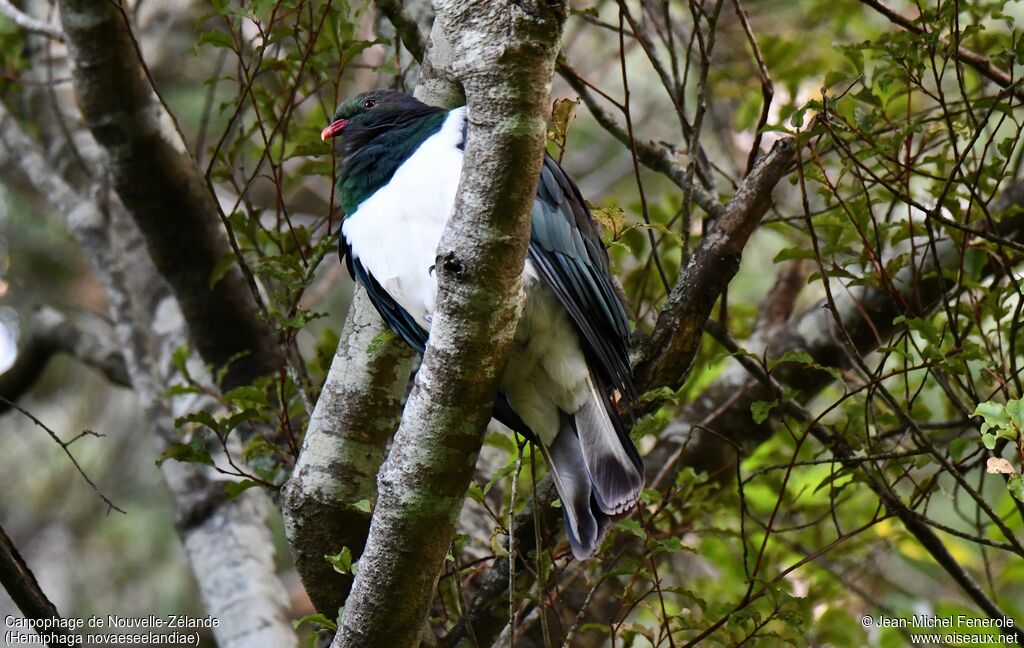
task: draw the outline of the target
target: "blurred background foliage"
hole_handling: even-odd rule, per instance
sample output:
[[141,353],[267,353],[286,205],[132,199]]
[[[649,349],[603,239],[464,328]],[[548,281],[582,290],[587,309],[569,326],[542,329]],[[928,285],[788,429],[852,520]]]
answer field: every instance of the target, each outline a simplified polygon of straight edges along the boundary
[[[714,195],[728,199],[749,165],[748,151],[788,133],[803,138],[802,165],[775,192],[775,205],[744,251],[742,266],[714,316],[727,336],[744,346],[780,270],[796,272],[803,285],[792,309],[798,314],[830,295],[862,284],[893,293],[893,276],[928,252],[928,237],[958,241],[984,224],[999,232],[990,205],[1022,167],[1020,83],[1007,90],[943,53],[950,39],[991,59],[1016,79],[1024,69],[1021,1],[892,3],[904,16],[924,12],[924,34],[901,30],[869,6],[852,0],[748,1],[744,8],[775,92],[766,111],[758,62],[733,2],[628,2],[624,6],[650,37],[657,65],[615,1],[574,2],[552,97],[574,102],[555,106],[550,146],[593,205],[641,335],[650,331],[667,291],[707,227],[708,215],[663,176],[635,164],[629,150],[603,129],[566,80],[565,69],[627,108],[634,137],[670,150]],[[524,644],[572,634],[581,645],[672,645],[707,633],[713,645],[905,646],[904,631],[861,627],[861,615],[978,614],[947,574],[880,502],[863,471],[843,464],[782,406],[795,392],[755,407],[753,420],[772,419],[776,434],[745,453],[734,475],[684,470],[645,494],[643,512],[618,524],[602,560],[567,566],[565,542],[535,559],[543,586],[520,588],[519,600],[546,603],[548,614],[523,614]],[[224,208],[233,246],[261,287],[265,311],[286,340],[298,372],[224,395],[238,422],[259,421],[280,432],[284,443],[258,437],[244,447],[254,474],[273,494],[294,461],[305,421],[333,355],[352,286],[336,260],[337,201],[332,189],[333,156],[318,135],[339,99],[373,87],[412,88],[417,68],[372,3],[308,0],[138,2],[132,16],[152,75]],[[1024,620],[1023,485],[984,470],[992,447],[1021,475],[1020,418],[999,408],[1021,398],[1020,247],[993,236],[972,239],[960,262],[942,271],[948,298],[936,311],[913,288],[905,293],[896,336],[832,373],[835,382],[802,405],[840,441],[909,506],[938,525],[951,555],[1007,613]],[[131,394],[66,358],[53,362],[20,404],[67,438],[87,428],[105,436],[78,440],[71,448],[101,490],[128,513],[108,512],[42,430],[17,413],[5,414],[0,462],[0,513],[57,607],[69,615],[202,612],[171,523],[171,507],[154,464],[159,459]],[[0,205],[0,316],[7,364],[40,305],[105,315],[104,295],[61,219],[8,185]],[[502,546],[518,449],[506,436],[487,437],[505,468],[470,491],[493,515],[493,537],[459,537],[431,621],[439,631],[456,624],[464,605],[459,598]],[[647,395],[652,410],[635,428],[643,452],[652,448],[668,422],[734,361],[719,342],[707,335],[686,386]],[[33,92],[70,92],[66,78],[46,82],[34,66],[41,42],[0,21],[0,89],[8,103],[30,112]],[[516,501],[521,508],[543,466],[526,449]],[[313,611],[294,574],[289,575],[296,619]],[[986,421],[1002,433],[984,443],[974,409],[987,402]],[[181,423],[183,441],[213,433],[200,420]],[[664,77],[676,91],[696,138],[683,129]],[[44,58],[60,61],[62,48],[47,46]],[[614,103],[596,100],[624,123]],[[749,359],[771,373],[756,349]],[[703,158],[683,155],[699,142]]]

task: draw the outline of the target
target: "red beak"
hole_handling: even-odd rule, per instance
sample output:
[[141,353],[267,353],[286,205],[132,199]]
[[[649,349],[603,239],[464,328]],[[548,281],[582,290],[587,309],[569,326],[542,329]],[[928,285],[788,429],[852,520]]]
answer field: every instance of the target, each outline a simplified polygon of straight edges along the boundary
[[349,120],[341,119],[337,119],[321,131],[321,139],[326,142],[327,140],[336,136],[347,126]]

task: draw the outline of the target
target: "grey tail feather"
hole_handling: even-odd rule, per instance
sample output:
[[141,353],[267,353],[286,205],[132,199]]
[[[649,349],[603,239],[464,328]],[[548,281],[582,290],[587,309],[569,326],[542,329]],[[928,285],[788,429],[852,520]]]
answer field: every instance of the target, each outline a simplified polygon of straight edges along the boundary
[[559,496],[566,521],[567,533],[574,556],[580,560],[591,557],[599,547],[609,523],[609,517],[602,513],[593,496],[589,472],[570,416],[560,412],[562,420],[559,431],[550,447],[542,446],[552,478]]
[[634,506],[644,485],[644,468],[637,452],[617,415],[612,412],[606,397],[590,382],[590,396],[573,417],[573,423],[590,477],[591,487],[595,499],[601,512],[613,516],[624,514]]
[[549,448],[543,448],[561,501],[567,525],[567,531],[574,557],[581,560],[591,557],[599,548],[614,516],[625,514],[635,503],[644,484],[643,466],[636,451],[617,418],[604,406],[595,388],[590,399],[574,416],[562,413],[559,432]]

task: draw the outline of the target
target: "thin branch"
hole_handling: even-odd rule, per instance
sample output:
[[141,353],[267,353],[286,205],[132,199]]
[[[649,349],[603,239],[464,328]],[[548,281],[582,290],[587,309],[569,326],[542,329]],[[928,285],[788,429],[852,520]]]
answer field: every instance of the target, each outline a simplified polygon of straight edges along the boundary
[[[628,16],[632,25],[632,17],[628,15],[624,0],[619,0],[619,54],[623,94],[622,108],[626,123],[626,134],[636,183],[640,201],[642,217],[646,225],[650,226],[651,222],[646,195],[640,173],[636,140],[630,107],[630,101],[631,95],[629,85],[626,62],[626,50],[624,42],[624,21]],[[651,258],[657,270],[666,293],[670,291],[670,284],[661,260],[657,242],[653,229],[648,226],[646,234],[651,248]],[[692,185],[692,174],[688,173],[687,180],[688,184]],[[694,158],[690,156],[691,164]]]
[[646,344],[634,370],[641,390],[663,386],[677,387],[685,375],[696,352],[704,325],[715,303],[737,271],[743,249],[772,202],[772,190],[788,169],[797,147],[796,140],[787,138],[777,141],[769,154],[761,158],[742,183],[719,217],[714,221],[681,273],[658,317],[655,329]]
[[[668,71],[658,55],[656,47],[645,23],[637,22],[624,4],[620,2],[619,7],[625,18],[629,22],[631,30],[658,76],[672,103],[678,118],[683,137],[689,143],[692,139],[693,128],[686,114],[684,90],[677,80],[676,75]],[[690,155],[697,158],[697,174],[703,186],[709,190],[713,190],[711,171],[707,155],[698,141],[695,150],[695,155]],[[670,52],[675,64],[675,52]],[[671,28],[668,33],[671,37]]]
[[[112,340],[112,334],[96,333],[73,323],[55,309],[43,307],[32,316],[28,339],[18,350],[13,365],[0,375],[0,395],[10,401],[16,401],[34,386],[53,358],[60,353],[68,354],[83,364],[97,370],[113,384],[124,387],[131,387],[123,356]],[[0,414],[8,410],[6,404],[0,403]],[[102,323],[103,328],[109,328],[108,324]],[[99,322],[92,322],[93,327],[97,326]]]
[[[692,187],[694,202],[712,217],[717,217],[724,209],[720,202],[709,192],[703,188],[687,182],[685,168],[674,160],[667,150],[651,142],[635,141],[636,152],[640,163],[654,171],[663,174],[684,191]],[[629,135],[613,116],[599,104],[583,78],[579,76],[564,58],[559,58],[556,64],[556,70],[579,95],[599,124],[610,134],[627,147],[633,147]]]
[[[48,340],[33,334],[17,351],[14,363],[0,376],[0,394],[6,401],[17,401],[34,386],[49,364],[50,360],[57,354],[57,348]],[[4,402],[0,402],[0,415],[10,409]]]
[[60,27],[51,23],[35,18],[23,12],[8,0],[0,0],[0,14],[9,20],[22,30],[32,33],[39,34],[61,42],[65,41],[64,34]]
[[77,471],[102,501],[107,505],[108,513],[112,510],[125,514],[124,510],[117,506],[106,496],[100,490],[80,465],[70,450],[70,445],[85,435],[99,437],[105,436],[89,430],[84,431],[68,442],[63,441],[55,432],[27,410],[1,396],[0,402],[17,411],[32,421],[37,426],[42,428],[62,450],[72,463]]
[[390,21],[406,48],[417,62],[422,63],[426,48],[423,36],[420,31],[417,23],[403,7],[403,3],[398,0],[373,0],[377,7]]
[[[830,433],[820,422],[828,408],[817,416],[812,416],[794,400],[787,400],[780,404],[781,410],[807,426],[805,432],[811,434],[826,447],[830,449],[837,460],[845,466],[860,470],[867,478],[867,483],[892,514],[896,516],[936,561],[980,608],[992,619],[1007,619],[1007,614],[981,590],[973,579],[952,556],[932,529],[928,527],[925,518],[905,505],[871,465],[857,458],[843,440]],[[781,392],[781,386],[746,357],[737,356],[737,360],[760,382],[776,393]],[[1011,628],[1001,628],[1003,634],[1015,637],[1019,643],[1024,642],[1024,633],[1016,625]],[[787,475],[795,464],[798,453],[794,452],[792,460],[787,468]],[[769,540],[766,532],[761,549],[762,553]],[[781,491],[776,510],[783,499]],[[735,344],[728,344],[735,351],[739,350]],[[744,600],[750,598],[751,588]]]
[[754,140],[749,151],[746,168],[746,173],[750,173],[757,158],[760,154],[760,146],[763,134],[763,129],[767,122],[774,93],[774,86],[764,58],[750,23],[746,12],[740,0],[733,0],[735,12],[743,28],[758,68],[762,92],[762,109],[754,133]]

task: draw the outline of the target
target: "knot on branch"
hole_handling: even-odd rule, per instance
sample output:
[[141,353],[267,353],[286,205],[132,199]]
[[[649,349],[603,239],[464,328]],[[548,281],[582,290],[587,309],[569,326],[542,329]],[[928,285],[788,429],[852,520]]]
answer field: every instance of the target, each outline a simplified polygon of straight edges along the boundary
[[446,274],[450,275],[456,278],[461,278],[465,271],[465,268],[463,264],[459,259],[455,252],[448,252],[441,255],[441,262],[440,264]]

